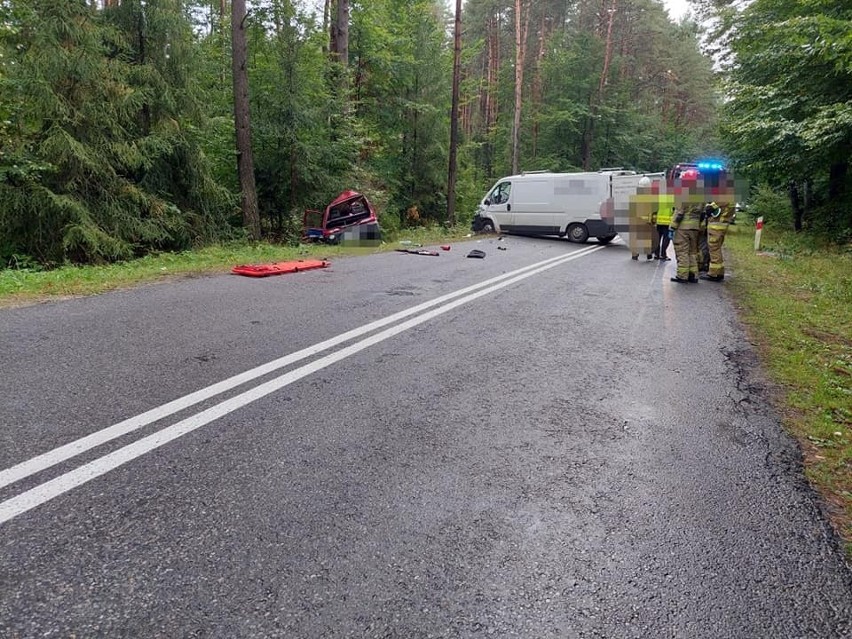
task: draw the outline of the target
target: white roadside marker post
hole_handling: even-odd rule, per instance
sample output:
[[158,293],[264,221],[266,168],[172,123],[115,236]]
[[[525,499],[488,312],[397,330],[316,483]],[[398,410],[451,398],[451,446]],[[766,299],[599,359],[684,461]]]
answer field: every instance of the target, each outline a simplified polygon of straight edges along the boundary
[[756,223],[755,237],[754,244],[754,248],[757,252],[760,248],[761,237],[763,225],[763,216],[757,218]]

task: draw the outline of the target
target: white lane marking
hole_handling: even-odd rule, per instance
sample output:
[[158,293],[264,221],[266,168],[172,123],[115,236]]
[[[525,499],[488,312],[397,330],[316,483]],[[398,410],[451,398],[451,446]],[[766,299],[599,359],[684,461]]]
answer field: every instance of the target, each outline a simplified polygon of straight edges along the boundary
[[598,246],[586,251],[577,251],[559,261],[549,261],[538,267],[474,292],[468,295],[389,328],[266,382],[121,448],[0,503],[0,524],[113,470],[207,424],[320,370],[352,355],[490,293],[570,261],[590,254],[605,247]]
[[101,445],[250,381],[399,320],[473,291],[546,264],[563,260],[573,255],[583,254],[600,247],[590,247],[548,259],[449,293],[357,328],[291,354],[287,355],[214,384],[66,444],[0,471],[0,489]]
[[5,522],[147,453],[286,386],[352,355],[470,302],[532,276],[604,248],[600,246],[586,251],[578,251],[560,261],[551,262],[474,292],[469,295],[396,325],[282,375],[130,444],[0,503],[0,524]]
[[0,525],[9,520],[174,440],[330,365],[474,300],[532,276],[604,248],[599,246],[586,251],[579,251],[571,254],[560,261],[548,263],[480,290],[373,335],[266,382],[117,450],[0,503]]

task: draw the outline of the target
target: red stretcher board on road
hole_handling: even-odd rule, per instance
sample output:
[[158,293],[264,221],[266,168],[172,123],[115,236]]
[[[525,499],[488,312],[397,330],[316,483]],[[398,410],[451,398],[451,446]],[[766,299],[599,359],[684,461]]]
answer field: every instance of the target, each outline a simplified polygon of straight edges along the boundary
[[280,262],[267,264],[247,265],[240,265],[236,266],[232,269],[232,273],[250,277],[265,277],[275,275],[291,273],[320,268],[324,268],[330,265],[330,262],[323,260],[293,260],[295,261]]

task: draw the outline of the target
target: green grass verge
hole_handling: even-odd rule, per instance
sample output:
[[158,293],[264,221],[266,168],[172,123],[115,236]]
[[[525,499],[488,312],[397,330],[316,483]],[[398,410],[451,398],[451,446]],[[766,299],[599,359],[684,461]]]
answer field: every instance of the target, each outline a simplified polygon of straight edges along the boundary
[[752,338],[759,348],[768,373],[784,394],[775,402],[787,428],[799,441],[804,454],[806,474],[825,498],[830,516],[845,543],[848,555],[852,558],[852,247],[839,247],[820,242],[812,237],[764,228],[761,251],[755,251],[753,228],[744,226],[733,227],[726,241],[731,267],[730,285]]
[[402,247],[400,240],[408,240],[414,245],[432,245],[464,239],[469,232],[467,228],[446,228],[434,226],[410,229],[386,238],[383,244],[377,247],[354,247],[308,244],[296,246],[265,244],[234,243],[178,253],[164,253],[126,262],[100,266],[67,266],[47,271],[27,269],[12,269],[0,270],[0,307],[17,306],[66,297],[90,295],[176,277],[228,272],[234,265],[281,261],[309,258],[329,258],[391,250]]

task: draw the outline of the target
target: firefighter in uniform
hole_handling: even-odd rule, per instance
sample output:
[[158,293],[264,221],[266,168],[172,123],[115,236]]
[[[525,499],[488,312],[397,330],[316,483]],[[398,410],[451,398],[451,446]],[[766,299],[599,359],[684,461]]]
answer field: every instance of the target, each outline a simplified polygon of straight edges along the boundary
[[701,275],[702,279],[713,281],[722,281],[724,277],[724,262],[722,252],[722,248],[727,230],[735,211],[735,206],[729,203],[721,206],[712,201],[707,207],[707,230],[709,253],[709,269],[707,275]]
[[697,283],[699,236],[702,223],[704,207],[703,203],[693,202],[686,198],[674,215],[668,231],[669,239],[673,238],[677,264],[676,277],[672,277],[671,281],[682,283],[690,282]]
[[636,194],[630,197],[629,204],[629,218],[630,228],[629,243],[632,260],[638,260],[640,252],[645,253],[648,260],[652,260],[654,256],[652,249],[653,224],[652,219],[657,196],[652,194],[652,182],[647,176],[643,176],[638,182]]

